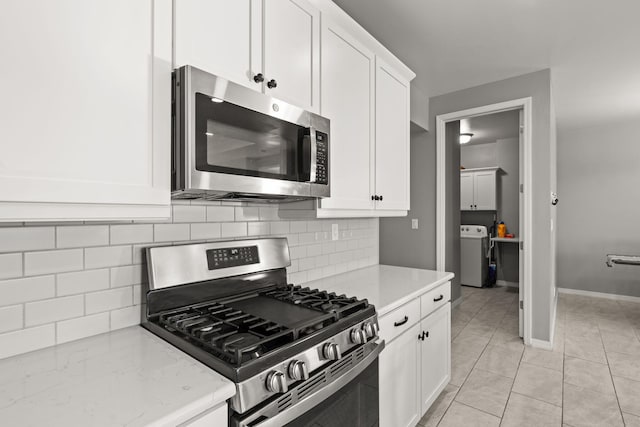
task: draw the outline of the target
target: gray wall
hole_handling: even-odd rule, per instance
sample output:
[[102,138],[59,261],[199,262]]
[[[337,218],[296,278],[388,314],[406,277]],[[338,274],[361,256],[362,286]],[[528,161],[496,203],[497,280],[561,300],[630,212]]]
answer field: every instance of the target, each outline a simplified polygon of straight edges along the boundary
[[[520,236],[519,225],[519,138],[510,138],[508,139],[500,139],[493,143],[461,146],[461,164],[467,168],[488,167],[499,166],[503,171],[497,176],[498,186],[498,204],[497,221],[504,221],[507,226],[508,232]],[[512,243],[497,243],[498,258],[497,273],[497,279],[512,282],[519,282],[519,253],[517,245]],[[486,212],[462,211],[460,221],[464,224],[480,224],[488,227],[493,224],[494,212]],[[513,125],[517,128],[519,126],[516,115],[516,120]]]
[[558,171],[559,194],[558,217],[558,287],[623,295],[640,296],[640,267],[626,266],[606,267],[604,262],[607,253],[640,254],[640,232],[638,226],[640,218],[640,141],[637,121],[607,126],[564,132],[559,135],[558,152],[558,161],[561,167]]
[[[438,115],[525,97],[532,97],[533,121],[532,127],[533,143],[532,167],[533,225],[535,231],[530,243],[533,257],[533,270],[532,299],[533,313],[532,338],[550,341],[551,318],[554,290],[552,289],[551,268],[552,239],[549,231],[552,212],[549,201],[552,177],[552,151],[551,86],[550,73],[548,69],[431,98],[429,107],[430,128],[435,130],[435,117]],[[411,197],[412,208],[407,218],[381,219],[381,243],[380,258],[382,263],[390,263],[390,259],[383,256],[383,245],[385,255],[395,251],[408,255],[414,252],[432,253],[436,240],[424,241],[425,233],[411,233],[410,218],[434,218],[431,223],[422,222],[421,228],[435,229],[435,204],[427,201],[435,201],[435,156],[426,158],[412,159],[412,164],[411,177],[412,192]],[[459,228],[454,230],[455,223],[461,219],[456,214],[459,210],[459,191],[448,191],[445,207],[447,214],[447,230],[452,230],[453,236],[447,236],[446,258],[455,252],[455,242],[459,242]],[[456,184],[455,177],[459,175],[459,168],[450,159],[447,166],[449,185]],[[435,153],[435,132],[430,132],[424,142],[427,146],[422,154]],[[414,267],[435,268],[435,260],[428,260],[424,256]],[[409,229],[406,233],[387,233],[387,226],[398,230],[403,226]],[[454,283],[452,287],[452,299],[460,297],[460,287]],[[451,159],[453,148],[448,148],[447,157]],[[459,269],[454,269],[454,273],[459,276]]]

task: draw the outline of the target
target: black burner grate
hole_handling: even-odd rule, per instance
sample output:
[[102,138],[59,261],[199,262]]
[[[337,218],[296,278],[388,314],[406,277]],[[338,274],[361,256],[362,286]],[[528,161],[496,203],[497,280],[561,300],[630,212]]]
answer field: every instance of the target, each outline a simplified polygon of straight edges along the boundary
[[334,313],[337,320],[348,316],[364,309],[369,306],[367,300],[360,300],[354,297],[349,297],[306,287],[296,286],[290,284],[264,293],[264,295],[283,301],[288,302],[325,313]]

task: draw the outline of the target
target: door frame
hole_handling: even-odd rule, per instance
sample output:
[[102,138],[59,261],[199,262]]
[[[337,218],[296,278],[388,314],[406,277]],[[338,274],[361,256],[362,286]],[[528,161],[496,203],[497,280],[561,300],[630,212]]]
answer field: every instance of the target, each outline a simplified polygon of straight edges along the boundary
[[523,193],[524,201],[523,224],[520,224],[520,238],[523,243],[521,260],[524,265],[524,274],[520,279],[523,283],[524,299],[523,303],[524,331],[524,344],[531,345],[532,313],[532,253],[531,249],[532,221],[532,97],[527,97],[464,110],[443,114],[436,116],[436,237],[437,271],[445,271],[446,243],[446,179],[446,123],[463,119],[507,111],[521,109],[523,110],[524,129],[522,134],[524,151],[519,154],[523,157]]

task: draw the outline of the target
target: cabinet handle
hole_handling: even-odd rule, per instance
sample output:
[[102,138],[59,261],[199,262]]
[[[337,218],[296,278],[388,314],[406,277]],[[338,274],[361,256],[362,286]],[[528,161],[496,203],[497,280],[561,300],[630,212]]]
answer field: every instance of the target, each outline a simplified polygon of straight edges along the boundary
[[262,83],[264,80],[264,75],[261,73],[257,73],[253,78],[254,82],[257,83]]
[[377,200],[375,201],[381,200],[381,197],[377,195],[373,195],[375,196],[372,196],[372,200]]
[[396,322],[395,321],[394,326],[397,327],[401,326],[407,323],[409,318],[405,315],[403,320],[398,322]]
[[371,197],[371,200],[375,200],[375,196],[373,194]]
[[379,196],[379,200],[382,201],[383,200],[383,196]]
[[270,89],[276,88],[277,86],[277,81],[275,79],[271,79],[268,83],[267,81],[267,87]]
[[433,298],[435,299],[432,301],[436,302],[441,301],[444,297],[445,296],[441,295],[437,298]]
[[422,331],[422,333],[420,334],[418,334],[418,339],[423,341],[427,338],[429,337],[429,332]]

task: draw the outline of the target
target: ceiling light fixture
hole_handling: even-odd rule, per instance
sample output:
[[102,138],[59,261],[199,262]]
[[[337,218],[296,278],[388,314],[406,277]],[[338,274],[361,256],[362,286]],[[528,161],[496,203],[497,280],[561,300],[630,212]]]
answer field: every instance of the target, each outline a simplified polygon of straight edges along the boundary
[[465,144],[469,143],[474,134],[472,133],[461,133],[459,136],[459,143],[461,144]]

